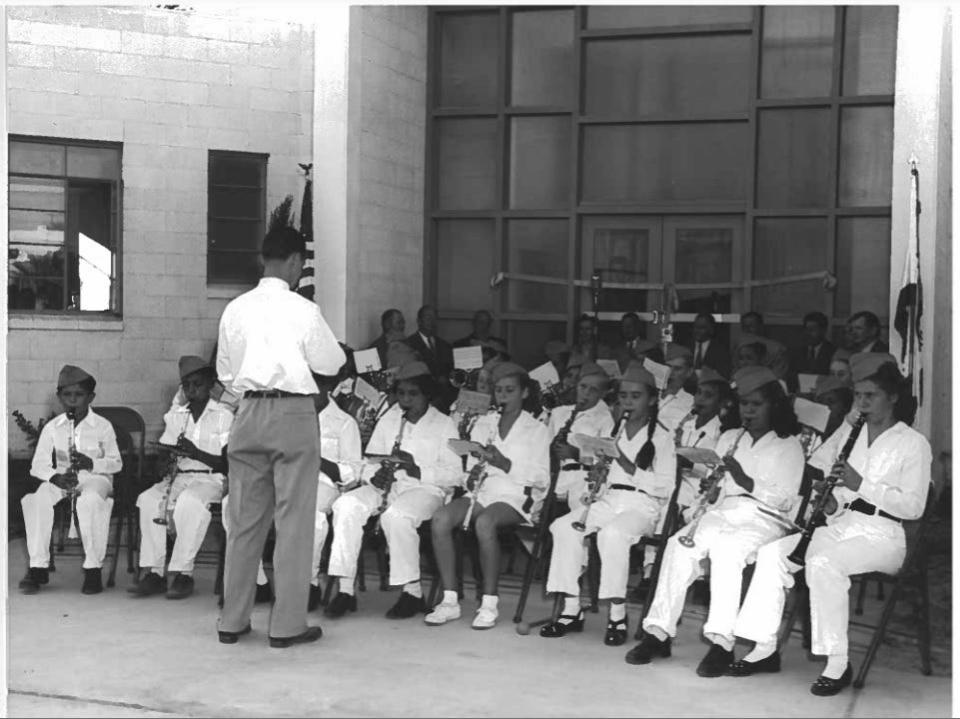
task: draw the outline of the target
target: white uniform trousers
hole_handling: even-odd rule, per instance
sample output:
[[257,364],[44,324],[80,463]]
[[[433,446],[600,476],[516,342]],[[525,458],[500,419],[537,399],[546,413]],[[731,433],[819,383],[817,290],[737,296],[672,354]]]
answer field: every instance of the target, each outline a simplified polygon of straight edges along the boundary
[[556,497],[561,500],[566,499],[569,507],[575,511],[577,507],[583,506],[580,502],[581,497],[588,493],[586,482],[586,478],[588,474],[586,470],[565,470],[559,472],[555,490]]
[[[899,569],[905,556],[905,542],[902,527],[893,521],[882,518],[858,519],[857,513],[849,512],[830,524],[815,531],[806,553],[806,579],[810,594],[812,653],[818,655],[848,655],[849,575],[875,571],[894,574]],[[775,643],[787,592],[794,584],[793,573],[799,569],[785,559],[800,541],[800,534],[793,534],[766,545],[758,551],[754,575],[736,623],[736,636],[760,643]]]
[[700,574],[700,561],[709,557],[711,603],[703,631],[710,639],[732,649],[736,620],[740,604],[743,569],[753,558],[758,548],[782,536],[785,531],[782,525],[757,511],[758,504],[747,496],[725,498],[720,508],[709,511],[703,515],[694,535],[695,546],[688,548],[679,543],[679,536],[687,534],[682,529],[668,539],[653,600],[642,627],[656,627],[671,637],[676,636],[677,623],[682,613],[688,588]]
[[[201,547],[211,520],[210,504],[221,500],[223,493],[223,481],[220,475],[198,472],[181,472],[176,477],[170,492],[169,505],[172,509],[176,537],[168,568],[170,572],[193,572],[195,556]],[[136,501],[139,510],[141,537],[140,550],[140,566],[163,575],[166,553],[167,526],[153,522],[161,514],[166,482],[159,482],[141,493]]]
[[[390,556],[389,584],[394,586],[420,580],[419,524],[430,518],[444,503],[444,496],[437,487],[416,486],[397,491],[394,484],[387,508],[381,518],[381,525]],[[381,492],[371,485],[364,485],[339,497],[333,504],[333,537],[328,574],[350,580],[356,575],[358,558],[361,547],[363,528],[369,518],[377,513],[381,503]]]
[[571,526],[582,518],[585,506],[581,504],[551,523],[550,530],[553,536],[553,546],[546,590],[579,597],[580,590],[578,582],[585,560],[585,537],[596,531],[598,552],[601,559],[599,599],[625,598],[628,583],[630,549],[642,536],[653,534],[663,504],[645,493],[620,490],[608,490],[606,494],[591,506],[587,518],[585,532],[578,531]]
[[335,501],[339,496],[339,490],[334,486],[318,479],[317,504],[314,532],[313,559],[313,569],[312,582],[319,583],[320,573],[320,564],[323,550],[329,531],[328,515],[331,511]]
[[[677,498],[677,503],[679,514],[679,526],[689,523],[693,510],[693,505],[697,504],[699,489],[699,479],[693,477],[683,476]],[[655,562],[657,549],[653,546],[646,546],[644,554],[644,567],[652,567]],[[660,515],[657,524],[655,533],[662,533],[666,520],[667,512],[663,511]]]
[[[78,528],[85,554],[83,569],[101,568],[105,557],[108,540],[113,498],[109,496],[112,492],[112,482],[103,476],[89,475],[80,479],[78,487],[80,491],[76,504]],[[54,506],[67,496],[62,489],[45,480],[35,492],[25,495],[21,500],[23,512],[30,566],[36,568],[48,568],[50,560],[49,548],[54,520]]]

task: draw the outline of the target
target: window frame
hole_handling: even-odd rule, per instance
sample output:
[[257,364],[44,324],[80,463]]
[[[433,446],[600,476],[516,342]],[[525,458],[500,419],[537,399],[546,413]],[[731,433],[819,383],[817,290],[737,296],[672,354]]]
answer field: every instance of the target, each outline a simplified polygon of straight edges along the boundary
[[[69,147],[117,150],[118,176],[114,181],[95,178],[73,178],[75,182],[83,184],[102,184],[110,187],[110,238],[115,248],[114,255],[115,271],[111,279],[111,303],[114,307],[104,310],[68,310],[69,291],[68,262],[64,261],[64,309],[11,309],[8,302],[7,312],[10,316],[25,317],[34,317],[38,316],[123,319],[123,311],[123,142],[68,138],[36,135],[11,134],[7,135],[7,149],[9,153],[12,143],[57,145],[63,148],[65,158]],[[71,179],[65,162],[63,174],[30,173],[16,172],[10,169],[8,153],[8,170],[7,174],[8,192],[12,178],[61,180],[63,184],[64,248],[66,247],[66,233]],[[11,206],[8,199],[8,214],[16,209]],[[8,253],[8,273],[10,260]]]
[[[213,256],[213,241],[212,226],[215,221],[249,222],[259,224],[258,236],[262,239],[265,234],[268,221],[267,202],[267,190],[269,159],[269,153],[263,153],[229,150],[207,149],[207,186],[206,283],[208,287],[248,286],[257,283],[234,279],[219,279],[212,276]],[[216,190],[229,190],[232,189],[258,190],[260,194],[260,219],[217,216],[213,215],[213,198]],[[246,185],[223,185],[214,183],[214,161],[221,158],[238,158],[263,161],[260,168],[261,184],[256,186]],[[260,250],[259,246],[252,250],[215,250],[220,254],[251,255],[256,258]]]

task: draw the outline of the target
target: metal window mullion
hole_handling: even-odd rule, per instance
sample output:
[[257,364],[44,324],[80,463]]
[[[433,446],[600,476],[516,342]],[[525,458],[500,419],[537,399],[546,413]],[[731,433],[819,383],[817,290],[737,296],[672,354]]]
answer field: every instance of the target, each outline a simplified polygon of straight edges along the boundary
[[[507,118],[504,111],[509,104],[511,60],[511,46],[510,17],[506,7],[500,7],[499,12],[499,33],[500,45],[497,62],[498,91],[497,96],[497,144],[499,148],[497,171],[495,175],[497,203],[495,207],[494,228],[494,242],[495,272],[505,266],[507,261],[504,209],[509,207],[508,194],[510,190],[509,176],[510,168],[510,129],[506,126]],[[507,308],[508,288],[506,293],[497,293],[497,301],[494,311],[498,331],[503,331],[499,324],[501,316]]]
[[[829,271],[835,275],[837,270],[837,209],[839,205],[840,151],[841,111],[839,100],[842,93],[842,71],[843,63],[846,8],[838,5],[835,9],[835,23],[830,116],[830,141],[827,154],[831,159],[831,170],[828,180],[828,195],[830,202],[827,223],[826,254]],[[825,293],[823,311],[831,318],[836,312],[836,292]],[[828,324],[828,334],[832,330]]]
[[570,177],[568,200],[570,213],[568,223],[568,278],[570,282],[567,298],[567,310],[564,329],[566,344],[571,345],[573,341],[574,323],[578,298],[580,291],[573,283],[578,278],[578,245],[581,229],[581,223],[577,209],[580,203],[581,191],[580,183],[582,156],[582,148],[580,122],[584,104],[584,90],[585,74],[583,70],[585,59],[585,44],[582,38],[585,18],[585,8],[576,5],[573,9],[573,46],[574,60],[572,90],[573,97],[567,100],[572,103],[572,111],[570,117],[572,146],[568,157]]
[[752,23],[718,23],[713,25],[695,24],[656,27],[610,28],[583,29],[582,33],[584,38],[592,40],[597,39],[634,39],[706,35],[714,36],[749,33],[752,28]]
[[438,289],[436,259],[437,254],[435,246],[437,242],[436,222],[433,214],[436,209],[436,195],[435,190],[437,175],[434,165],[436,161],[436,153],[433,146],[436,141],[435,98],[438,57],[437,47],[439,35],[437,31],[437,9],[428,7],[428,18],[426,94],[424,165],[425,180],[424,187],[424,220],[422,298],[423,302],[438,306]]
[[[762,22],[763,12],[762,8],[756,8],[753,16],[751,48],[751,68],[754,74],[748,99],[748,129],[749,135],[747,167],[746,209],[743,236],[743,256],[741,260],[741,276],[745,283],[740,300],[742,305],[741,312],[752,308],[752,289],[749,282],[753,277],[753,246],[755,234],[754,228],[757,204],[756,189],[757,185],[759,132],[759,113],[758,106],[761,88],[762,68]],[[736,312],[736,307],[731,303],[731,310]]]
[[[68,244],[69,240],[68,233],[68,229],[70,225],[69,207],[70,187],[70,180],[68,176],[65,180],[65,189],[63,197],[64,203],[64,226],[62,247],[63,257],[63,270],[64,282],[62,296],[63,305],[60,309],[64,311],[69,307],[68,294],[69,296],[69,278],[70,268]],[[66,156],[66,145],[64,146],[64,152]],[[66,168],[66,157],[64,167]]]

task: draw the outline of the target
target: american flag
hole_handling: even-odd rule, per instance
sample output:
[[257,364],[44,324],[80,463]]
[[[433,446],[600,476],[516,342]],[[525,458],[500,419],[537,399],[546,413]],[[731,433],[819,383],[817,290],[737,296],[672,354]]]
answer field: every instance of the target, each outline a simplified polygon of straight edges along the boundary
[[902,374],[911,380],[913,394],[919,404],[923,404],[923,379],[921,358],[922,354],[923,340],[920,322],[923,310],[923,292],[920,274],[920,262],[919,223],[921,208],[919,198],[919,178],[916,158],[911,157],[910,214],[909,232],[906,257],[904,265],[894,321],[894,327],[899,335],[900,343],[900,350],[897,357]]

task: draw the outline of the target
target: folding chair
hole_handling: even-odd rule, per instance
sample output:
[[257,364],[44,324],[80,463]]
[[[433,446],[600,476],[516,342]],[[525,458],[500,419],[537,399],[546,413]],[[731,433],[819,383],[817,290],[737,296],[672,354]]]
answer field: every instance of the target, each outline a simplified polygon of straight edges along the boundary
[[[875,627],[872,639],[853,684],[855,688],[862,688],[901,594],[909,585],[917,591],[918,601],[914,601],[914,610],[918,634],[918,645],[921,661],[921,673],[928,676],[932,673],[930,648],[931,644],[929,615],[928,554],[926,536],[931,518],[936,511],[937,497],[935,486],[931,484],[924,513],[919,520],[904,523],[907,548],[903,564],[896,574],[874,572],[850,576],[851,582],[860,582],[862,587],[869,581],[893,585],[884,605],[879,624]],[[802,608],[809,622],[809,590],[798,582],[795,586],[797,597],[781,632],[780,643],[781,648],[786,645],[799,612]],[[809,649],[809,640],[803,645]],[[862,598],[858,596],[858,605]]]

